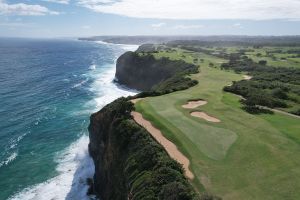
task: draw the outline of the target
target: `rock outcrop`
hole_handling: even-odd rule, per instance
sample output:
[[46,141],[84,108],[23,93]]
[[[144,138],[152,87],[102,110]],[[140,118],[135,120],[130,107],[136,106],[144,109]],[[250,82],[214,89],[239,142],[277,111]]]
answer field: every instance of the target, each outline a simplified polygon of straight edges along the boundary
[[189,64],[181,60],[172,60],[165,58],[156,59],[152,54],[131,52],[127,52],[118,58],[117,62],[116,71],[116,78],[117,82],[130,88],[136,89],[142,91],[150,91],[155,86],[157,86],[176,77],[178,80],[178,77],[182,78],[186,75],[198,72],[198,66],[192,65],[194,64]]

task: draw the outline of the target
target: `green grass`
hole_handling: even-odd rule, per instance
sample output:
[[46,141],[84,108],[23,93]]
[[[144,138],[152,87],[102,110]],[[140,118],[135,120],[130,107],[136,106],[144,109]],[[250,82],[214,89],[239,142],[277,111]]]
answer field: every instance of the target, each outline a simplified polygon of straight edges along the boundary
[[[291,67],[300,68],[300,59],[298,58],[292,58],[292,56],[296,56],[298,54],[290,54],[285,52],[291,48],[285,47],[280,48],[270,47],[265,47],[261,49],[251,49],[255,51],[253,52],[246,52],[246,55],[250,58],[254,60],[255,62],[259,62],[261,60],[266,60],[268,63],[268,65],[276,67]],[[267,51],[271,51],[273,50],[283,50],[283,53],[271,53],[268,57],[267,52]],[[261,57],[257,56],[257,53],[261,53],[262,55]],[[275,58],[274,60],[271,56],[272,54]],[[285,60],[283,59],[281,58],[285,58]]]
[[[198,85],[187,90],[156,97],[147,98],[137,103],[136,109],[161,130],[166,137],[175,143],[178,147],[191,161],[191,168],[196,177],[192,182],[196,189],[200,191],[204,190],[220,196],[224,199],[238,200],[253,199],[275,200],[290,199],[300,199],[300,143],[300,120],[295,118],[280,114],[268,115],[251,115],[242,110],[239,101],[239,97],[222,91],[223,86],[230,84],[234,80],[240,80],[243,76],[231,72],[227,72],[207,66],[211,62],[218,66],[223,60],[209,55],[193,53],[185,53],[181,52],[158,53],[154,56],[166,56],[172,59],[183,59],[189,62],[193,62],[194,57],[204,58],[204,63],[199,62],[201,73],[191,76],[199,81]],[[205,100],[209,103],[196,109],[203,111],[221,120],[221,123],[213,123],[190,116],[190,111],[180,106],[189,100],[199,98]],[[181,54],[186,54],[183,58]]]

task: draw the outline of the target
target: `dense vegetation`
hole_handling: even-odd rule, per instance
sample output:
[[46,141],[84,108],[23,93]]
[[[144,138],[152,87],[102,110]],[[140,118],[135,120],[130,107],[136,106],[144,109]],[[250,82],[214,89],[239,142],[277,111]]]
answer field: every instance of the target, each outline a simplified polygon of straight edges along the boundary
[[120,57],[117,62],[116,78],[118,82],[132,88],[140,90],[154,93],[155,92],[162,94],[184,89],[188,88],[198,83],[185,76],[195,73],[198,73],[198,66],[191,64],[185,62],[181,60],[171,60],[165,57],[157,59],[151,54],[147,53],[127,52]]
[[253,62],[253,60],[239,53],[240,54],[231,54],[228,63],[222,64],[221,69],[232,69],[238,73],[245,72],[254,77],[250,80],[243,80],[235,82],[230,86],[226,86],[224,89],[225,91],[234,93],[242,96],[246,98],[242,100],[246,110],[252,112],[256,112],[263,111],[260,106],[265,106],[271,108],[285,108],[290,107],[292,108],[291,112],[297,114],[298,111],[297,106],[294,108],[292,107],[300,103],[300,69],[292,68],[277,67],[267,66],[267,62],[263,60],[257,63]]
[[120,98],[102,109],[101,111],[92,115],[89,129],[90,133],[90,141],[89,148],[90,154],[94,160],[96,169],[94,188],[96,193],[103,200],[123,200],[127,199],[136,200],[174,200],[211,199],[218,199],[208,195],[204,195],[201,199],[193,190],[190,184],[183,174],[183,169],[181,165],[169,157],[163,147],[157,143],[145,129],[137,125],[131,118],[130,112],[134,109],[132,103],[125,98]]

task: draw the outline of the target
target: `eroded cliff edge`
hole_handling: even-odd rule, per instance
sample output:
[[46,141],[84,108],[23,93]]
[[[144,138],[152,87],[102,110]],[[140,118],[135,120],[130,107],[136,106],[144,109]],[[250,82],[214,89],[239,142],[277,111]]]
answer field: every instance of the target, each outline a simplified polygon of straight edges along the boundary
[[90,137],[89,152],[93,159],[95,164],[94,187],[95,193],[103,200],[125,200],[129,199],[136,200],[148,199],[177,200],[187,200],[198,199],[197,195],[184,175],[182,167],[175,161],[170,158],[166,152],[150,135],[147,131],[135,123],[132,119],[130,113],[134,108],[132,103],[125,98],[121,98],[106,106],[100,111],[91,116],[91,122],[89,127]]

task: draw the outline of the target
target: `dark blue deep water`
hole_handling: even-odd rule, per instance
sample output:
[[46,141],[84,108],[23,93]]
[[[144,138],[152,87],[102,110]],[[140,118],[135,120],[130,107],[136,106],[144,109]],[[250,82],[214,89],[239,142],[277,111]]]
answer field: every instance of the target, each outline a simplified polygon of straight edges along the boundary
[[112,83],[115,70],[115,61],[117,57],[127,50],[134,50],[137,46],[116,45],[101,43],[70,40],[7,39],[3,37],[0,41],[0,200],[9,199],[87,199],[85,195],[87,187],[84,180],[93,175],[93,165],[87,153],[88,136],[87,129],[90,114],[116,98],[120,96],[132,94],[131,92],[123,90]]

